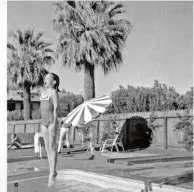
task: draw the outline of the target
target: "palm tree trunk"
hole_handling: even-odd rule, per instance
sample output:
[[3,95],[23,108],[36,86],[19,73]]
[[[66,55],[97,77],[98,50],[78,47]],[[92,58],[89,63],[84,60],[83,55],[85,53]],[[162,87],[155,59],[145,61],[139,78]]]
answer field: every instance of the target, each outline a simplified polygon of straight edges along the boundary
[[31,118],[31,94],[30,87],[29,85],[25,85],[24,88],[24,101],[23,99],[24,107],[24,120],[32,119]]
[[89,64],[87,65],[86,63],[85,67],[84,80],[84,99],[85,101],[91,99],[95,97],[95,85],[94,70],[95,69],[94,65]]

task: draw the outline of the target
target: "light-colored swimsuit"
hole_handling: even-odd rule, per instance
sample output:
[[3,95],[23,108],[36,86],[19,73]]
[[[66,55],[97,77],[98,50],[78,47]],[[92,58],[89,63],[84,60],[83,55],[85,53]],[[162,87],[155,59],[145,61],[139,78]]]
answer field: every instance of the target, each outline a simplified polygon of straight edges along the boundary
[[40,101],[41,105],[40,103],[41,116],[42,124],[46,126],[48,126],[54,123],[54,116],[53,111],[54,113],[54,107],[53,102],[51,97],[50,99],[50,93],[48,92],[44,92],[43,96],[42,94],[40,98]]

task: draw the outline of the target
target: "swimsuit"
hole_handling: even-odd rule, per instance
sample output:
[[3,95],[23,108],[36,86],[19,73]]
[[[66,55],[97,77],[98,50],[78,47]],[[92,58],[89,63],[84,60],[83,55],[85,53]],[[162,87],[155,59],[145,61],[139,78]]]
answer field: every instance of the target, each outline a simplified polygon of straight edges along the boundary
[[40,98],[41,103],[40,107],[41,115],[42,124],[46,126],[48,126],[54,123],[54,116],[53,111],[54,113],[54,107],[52,99],[50,98],[50,94],[49,92],[45,92]]

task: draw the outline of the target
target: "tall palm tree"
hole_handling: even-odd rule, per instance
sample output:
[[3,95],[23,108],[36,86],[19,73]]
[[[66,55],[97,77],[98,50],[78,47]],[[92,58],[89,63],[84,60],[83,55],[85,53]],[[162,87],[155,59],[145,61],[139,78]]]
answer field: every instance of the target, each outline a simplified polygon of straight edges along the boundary
[[122,63],[122,56],[121,51],[125,43],[127,37],[131,29],[131,25],[129,21],[123,17],[125,12],[124,6],[119,3],[107,1],[61,1],[53,4],[54,15],[53,24],[53,28],[59,35],[57,41],[57,53],[62,56],[64,66],[71,67],[79,71],[84,69],[84,99],[87,100],[95,97],[95,79],[94,77],[95,67],[100,66],[106,76],[111,71],[118,68]]
[[13,34],[8,40],[7,44],[8,52],[8,64],[7,68],[8,76],[8,84],[15,84],[18,88],[22,88],[24,91],[24,119],[26,120],[31,118],[31,88],[43,85],[43,80],[44,76],[48,73],[47,70],[51,64],[55,61],[54,56],[54,51],[50,47],[52,44],[43,40],[42,35],[43,37],[43,32],[36,32],[32,29],[17,29]]

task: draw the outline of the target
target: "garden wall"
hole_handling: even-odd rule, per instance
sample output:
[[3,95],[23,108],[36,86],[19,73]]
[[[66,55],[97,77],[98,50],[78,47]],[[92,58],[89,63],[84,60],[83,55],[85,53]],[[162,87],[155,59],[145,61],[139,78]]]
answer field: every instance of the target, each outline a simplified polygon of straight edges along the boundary
[[[161,126],[153,130],[153,138],[151,146],[154,147],[161,147],[165,149],[170,148],[183,148],[183,146],[181,143],[183,135],[184,134],[180,131],[175,130],[175,126],[176,124],[179,120],[177,116],[177,114],[181,115],[182,116],[183,115],[185,111],[184,110],[181,110],[177,111],[173,111],[157,112],[153,113],[157,116],[156,123],[157,124]],[[144,120],[144,123],[148,121],[150,117],[150,112],[146,112],[146,113],[142,112],[144,113],[130,113],[110,115],[111,114],[104,115],[99,118],[98,121],[100,121],[100,129],[102,129],[105,122],[111,119],[115,116],[114,119],[116,119],[118,123],[120,128],[124,130],[124,137],[123,139],[124,145],[132,143],[134,139],[134,134],[137,124],[141,124]],[[190,117],[192,117],[192,109],[190,112]],[[99,135],[101,134],[102,130],[99,130]]]
[[[114,121],[117,121],[120,128],[124,130],[124,135],[123,142],[125,146],[130,146],[130,144],[133,149],[133,142],[135,138],[135,132],[137,125],[142,124],[146,124],[150,117],[150,113],[149,112],[145,113],[137,113],[115,114],[117,115],[108,114],[101,116],[96,120],[92,122],[92,128],[95,142],[99,144],[100,140],[99,137],[102,136],[103,129],[107,122],[111,121],[115,115]],[[154,112],[157,117],[157,124],[161,125],[153,131],[153,138],[152,142],[151,147],[161,147],[165,149],[170,148],[183,148],[183,146],[180,142],[182,139],[182,132],[175,130],[175,125],[178,121],[177,114],[183,115],[185,111],[181,110],[181,111]],[[40,124],[41,120],[30,120],[26,121],[8,121],[7,126],[8,139],[8,143],[10,143],[10,133],[19,133],[22,137],[24,143],[33,143],[33,138],[35,133],[41,131],[41,127]],[[71,132],[70,139],[72,144],[76,144],[80,143],[81,136],[75,128],[71,128]],[[190,113],[192,118],[192,110]],[[59,131],[58,134],[59,137]]]

